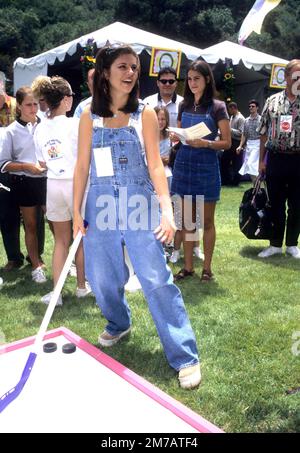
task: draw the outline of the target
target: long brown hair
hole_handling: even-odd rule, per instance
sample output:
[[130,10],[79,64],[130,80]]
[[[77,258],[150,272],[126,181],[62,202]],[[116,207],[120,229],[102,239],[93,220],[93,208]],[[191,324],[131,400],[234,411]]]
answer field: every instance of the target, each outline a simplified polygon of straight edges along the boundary
[[208,63],[204,61],[200,60],[195,60],[197,61],[192,62],[188,68],[187,73],[184,90],[184,97],[183,106],[188,107],[192,106],[194,102],[194,96],[189,87],[188,80],[188,72],[191,70],[195,71],[202,75],[205,78],[206,84],[203,94],[200,100],[201,105],[206,106],[210,105],[213,101],[216,96],[216,90],[214,77],[211,69]]
[[[113,113],[110,106],[112,101],[110,91],[109,81],[105,78],[105,72],[109,71],[113,63],[119,56],[129,54],[136,57],[138,66],[140,67],[138,55],[136,53],[129,45],[121,45],[115,46],[105,46],[98,51],[96,58],[96,62],[93,83],[93,97],[91,107],[91,112],[102,117],[113,117]],[[131,113],[137,110],[138,103],[139,82],[137,78],[135,85],[130,93],[126,104],[121,108],[119,110],[125,113]]]

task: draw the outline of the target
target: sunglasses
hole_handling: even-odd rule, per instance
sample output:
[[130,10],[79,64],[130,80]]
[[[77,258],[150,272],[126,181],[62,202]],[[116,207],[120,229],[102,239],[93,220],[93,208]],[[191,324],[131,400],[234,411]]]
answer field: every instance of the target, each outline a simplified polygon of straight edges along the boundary
[[159,79],[158,81],[164,85],[168,84],[172,85],[177,81],[174,79]]

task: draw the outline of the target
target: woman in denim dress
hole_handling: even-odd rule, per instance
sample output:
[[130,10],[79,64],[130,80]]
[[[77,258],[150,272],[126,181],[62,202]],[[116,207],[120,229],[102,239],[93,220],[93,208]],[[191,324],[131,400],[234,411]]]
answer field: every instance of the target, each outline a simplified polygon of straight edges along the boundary
[[[199,361],[195,337],[187,315],[180,291],[174,284],[172,275],[165,260],[162,242],[170,242],[174,234],[175,228],[167,183],[159,151],[159,133],[157,117],[153,109],[140,103],[138,99],[138,79],[140,66],[137,54],[128,46],[106,46],[98,52],[95,69],[92,104],[85,109],[81,116],[79,130],[79,151],[74,177],[74,236],[80,229],[84,235],[84,245],[86,273],[100,309],[108,322],[104,331],[99,336],[100,346],[112,346],[131,331],[131,316],[124,289],[128,276],[123,250],[125,245],[137,276],[141,284],[169,364],[179,373],[179,381],[182,388],[192,388],[199,385],[201,378]],[[89,171],[90,169],[90,185],[87,198],[85,217],[89,227],[85,230],[80,211]],[[158,203],[161,209],[159,214]]]
[[[184,99],[179,108],[178,121],[178,127],[187,128],[202,122],[209,128],[210,134],[200,139],[186,140],[186,144],[181,144],[177,152],[174,166],[171,193],[180,197],[180,213],[185,213],[184,218],[180,218],[183,233],[184,255],[184,267],[175,276],[175,280],[180,280],[194,274],[193,261],[193,254],[194,240],[197,240],[196,233],[199,228],[203,228],[204,261],[201,281],[209,281],[213,279],[211,265],[216,236],[214,220],[216,201],[219,200],[221,186],[219,164],[217,151],[226,149],[231,146],[231,136],[228,116],[224,102],[219,101],[215,99],[215,84],[212,72],[209,65],[203,61],[195,61],[189,66],[184,93]],[[201,219],[201,201],[204,201],[204,219]],[[179,137],[172,133],[170,137],[172,141],[178,141]],[[200,216],[201,223],[197,224]]]

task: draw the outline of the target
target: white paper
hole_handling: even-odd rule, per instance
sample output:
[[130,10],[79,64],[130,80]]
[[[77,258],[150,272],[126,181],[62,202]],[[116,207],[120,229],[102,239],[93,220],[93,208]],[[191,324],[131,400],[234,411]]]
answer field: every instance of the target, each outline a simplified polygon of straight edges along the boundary
[[169,132],[173,132],[174,133],[179,137],[181,142],[186,145],[186,140],[191,140],[200,139],[210,134],[211,132],[204,122],[201,122],[197,124],[188,128],[184,128],[170,127],[168,129]]
[[102,148],[95,148],[93,149],[97,175],[98,177],[113,176],[114,174],[112,158],[111,152],[111,148],[109,147],[104,147]]

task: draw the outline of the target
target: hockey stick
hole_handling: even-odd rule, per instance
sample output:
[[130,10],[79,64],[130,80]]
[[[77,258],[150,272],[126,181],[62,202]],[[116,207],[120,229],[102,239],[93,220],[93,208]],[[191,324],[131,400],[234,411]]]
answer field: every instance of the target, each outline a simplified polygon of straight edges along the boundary
[[40,327],[32,347],[32,351],[30,352],[19,382],[12,388],[10,390],[0,397],[0,413],[14,400],[16,399],[21,392],[29,377],[33,367],[45,333],[52,316],[53,312],[67,276],[73,260],[82,238],[82,234],[79,230],[70,249],[65,263],[53,292],[47,309]]

